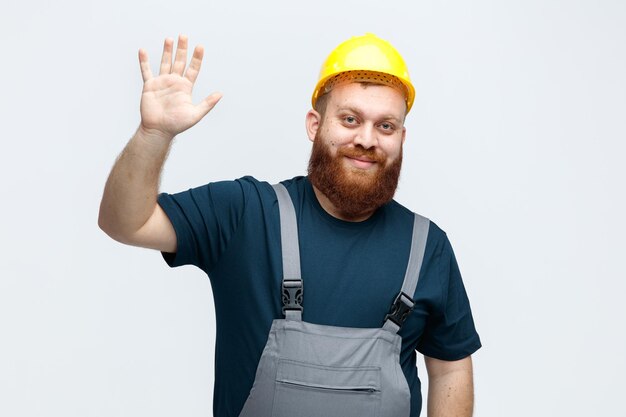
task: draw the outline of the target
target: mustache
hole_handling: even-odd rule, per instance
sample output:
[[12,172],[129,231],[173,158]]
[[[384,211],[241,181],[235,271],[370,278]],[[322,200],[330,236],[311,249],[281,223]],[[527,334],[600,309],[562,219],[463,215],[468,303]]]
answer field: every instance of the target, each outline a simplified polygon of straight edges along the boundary
[[366,149],[360,145],[354,147],[342,147],[337,150],[337,154],[340,156],[344,156],[352,158],[364,157],[371,160],[381,164],[384,164],[386,160],[385,156],[379,153],[372,149]]

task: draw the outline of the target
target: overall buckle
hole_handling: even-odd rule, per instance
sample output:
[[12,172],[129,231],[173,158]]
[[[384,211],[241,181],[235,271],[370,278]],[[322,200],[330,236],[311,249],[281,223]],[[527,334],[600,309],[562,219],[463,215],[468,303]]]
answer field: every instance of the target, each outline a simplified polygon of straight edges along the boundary
[[397,296],[389,312],[385,317],[385,321],[390,320],[398,326],[401,327],[404,322],[413,309],[415,304],[414,300],[405,293],[401,291]]
[[282,283],[282,300],[283,306],[282,311],[284,315],[286,310],[295,310],[302,311],[303,309],[302,305],[303,297],[303,281],[300,279],[285,279]]

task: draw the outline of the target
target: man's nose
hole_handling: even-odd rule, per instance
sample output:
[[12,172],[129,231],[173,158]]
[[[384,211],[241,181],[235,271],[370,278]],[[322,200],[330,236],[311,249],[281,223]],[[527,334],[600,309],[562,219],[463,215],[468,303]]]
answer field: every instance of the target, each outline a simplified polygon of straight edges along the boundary
[[377,145],[377,137],[376,132],[373,126],[369,126],[368,124],[364,124],[358,131],[354,140],[354,145],[361,145],[364,149],[369,149]]

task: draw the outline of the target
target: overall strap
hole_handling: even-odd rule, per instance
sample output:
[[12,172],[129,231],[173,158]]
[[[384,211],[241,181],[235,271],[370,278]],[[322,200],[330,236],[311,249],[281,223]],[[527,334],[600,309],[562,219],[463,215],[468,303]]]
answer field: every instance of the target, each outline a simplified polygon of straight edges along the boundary
[[303,308],[302,309],[303,289],[301,276],[299,244],[297,222],[294,206],[287,190],[282,184],[274,184],[273,187],[277,196],[278,200],[280,220],[282,260],[283,269],[282,292],[283,313],[286,319],[301,321]]
[[430,220],[414,212],[414,221],[409,259],[402,288],[391,307],[390,312],[386,315],[383,328],[396,334],[412,310],[415,304],[412,296],[414,295],[419,277],[419,273],[423,262],[425,248],[429,230]]

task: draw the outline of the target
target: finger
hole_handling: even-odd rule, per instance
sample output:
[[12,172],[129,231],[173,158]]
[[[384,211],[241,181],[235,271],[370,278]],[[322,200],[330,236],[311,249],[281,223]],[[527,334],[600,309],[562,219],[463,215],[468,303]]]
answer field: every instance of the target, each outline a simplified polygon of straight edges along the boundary
[[198,76],[200,70],[204,52],[203,46],[199,45],[195,47],[193,55],[190,63],[185,73],[185,77],[193,84],[196,80]]
[[196,105],[197,119],[198,121],[206,115],[217,103],[222,98],[222,94],[218,92],[213,93],[207,97],[200,103]]
[[149,63],[147,51],[143,49],[139,49],[139,53],[138,53],[140,65],[141,72],[143,81],[145,82],[153,77],[152,72],[151,72]]
[[165,74],[169,74],[171,70],[172,53],[173,43],[173,39],[167,37],[164,42],[162,58],[161,61],[159,74],[161,75]]
[[175,58],[172,70],[172,73],[175,73],[181,76],[183,75],[187,57],[187,46],[188,40],[185,35],[180,35],[178,39],[177,49]]

